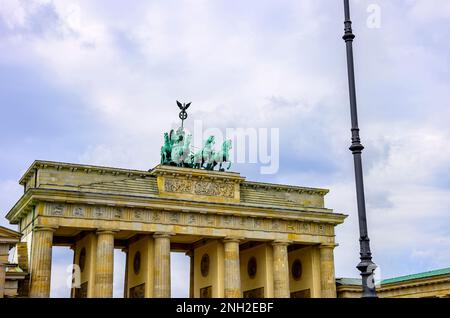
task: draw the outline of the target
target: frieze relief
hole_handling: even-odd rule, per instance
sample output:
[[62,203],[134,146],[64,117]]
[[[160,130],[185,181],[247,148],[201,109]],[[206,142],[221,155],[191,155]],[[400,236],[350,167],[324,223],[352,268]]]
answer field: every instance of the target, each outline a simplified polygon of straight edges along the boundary
[[84,217],[85,215],[85,208],[81,206],[77,206],[73,208],[73,216],[80,217]]
[[58,216],[63,216],[64,214],[64,205],[62,204],[54,204],[51,211],[51,215]]
[[143,220],[144,217],[143,216],[145,215],[145,211],[139,210],[134,210],[134,211],[133,215],[135,220]]
[[216,182],[206,181],[202,180],[182,179],[164,177],[164,191],[168,192],[190,194],[206,196],[217,196],[229,198],[234,198],[235,192],[235,187],[234,183]]
[[113,208],[113,212],[114,218],[121,219],[123,219],[124,212],[122,208]]
[[222,222],[223,226],[228,227],[233,227],[233,216],[225,216],[222,218],[223,224]]
[[180,221],[180,213],[178,212],[169,212],[169,223],[178,224]]
[[94,218],[102,218],[106,217],[106,209],[105,207],[97,206],[98,207],[94,207]]
[[334,235],[334,225],[298,221],[294,220],[285,220],[269,218],[231,215],[221,215],[202,213],[167,211],[162,211],[146,209],[123,208],[119,207],[93,206],[94,207],[80,205],[53,203],[49,203],[46,207],[44,214],[51,216],[70,216],[80,218],[112,220],[120,219],[145,223],[170,224],[205,227],[238,229],[259,231],[280,232],[284,232],[300,234],[323,235]]
[[162,217],[162,212],[158,211],[151,211],[150,214],[150,222],[155,223],[161,223],[163,222]]
[[187,217],[187,224],[190,225],[196,225],[197,223],[197,218],[196,214],[190,213],[189,213]]
[[259,218],[255,218],[254,221],[254,227],[256,230],[260,230],[263,229],[264,222],[263,224],[263,222],[264,220]]
[[279,220],[272,220],[272,222],[271,229],[275,231],[280,230],[281,227],[280,222]]

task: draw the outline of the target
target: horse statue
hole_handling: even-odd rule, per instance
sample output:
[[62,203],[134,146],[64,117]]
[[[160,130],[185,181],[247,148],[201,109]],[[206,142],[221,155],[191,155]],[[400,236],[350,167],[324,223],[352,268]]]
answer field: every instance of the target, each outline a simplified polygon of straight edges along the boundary
[[199,169],[203,168],[205,163],[207,164],[207,165],[212,163],[212,156],[214,152],[213,146],[214,146],[215,141],[215,137],[213,136],[209,136],[205,142],[205,143],[202,149],[195,153],[192,157],[192,167],[195,168]]
[[161,148],[161,164],[165,165],[170,164],[171,161],[172,145],[169,135],[166,131],[164,134],[164,143],[162,147]]
[[[201,169],[212,170],[218,165],[219,171],[229,170],[231,166],[230,156],[229,152],[232,147],[232,143],[230,139],[223,142],[219,151],[215,151],[214,147],[215,143],[215,136],[209,136],[205,142],[201,150],[194,153],[191,149],[191,145],[192,135],[185,132],[182,126],[176,130],[172,129],[168,132],[164,132],[164,143],[161,149],[161,164],[182,167]],[[229,163],[226,168],[222,167],[225,163]]]
[[213,170],[214,166],[213,159],[215,151],[214,147],[215,143],[215,138],[214,136],[210,136],[205,143],[205,146],[202,151],[203,160],[204,164],[204,168],[207,170]]
[[225,140],[222,144],[221,149],[217,152],[214,153],[213,158],[213,166],[211,170],[218,164],[219,164],[219,171],[224,171],[226,170],[222,168],[222,164],[226,162],[228,162],[228,167],[225,169],[229,170],[231,166],[230,156],[229,151],[232,147],[232,141],[230,140]]
[[190,145],[192,137],[193,136],[189,134],[185,139],[184,134],[178,134],[178,138],[175,143],[172,149],[172,161],[179,166],[183,167],[184,166],[189,166],[190,156],[191,152],[190,151]]

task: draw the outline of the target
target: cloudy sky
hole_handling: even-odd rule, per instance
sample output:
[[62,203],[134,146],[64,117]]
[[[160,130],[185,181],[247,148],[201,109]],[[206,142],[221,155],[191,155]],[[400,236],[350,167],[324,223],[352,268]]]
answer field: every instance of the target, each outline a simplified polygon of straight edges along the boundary
[[[234,168],[248,179],[329,188],[326,204],[337,212],[349,214],[345,224],[337,227],[336,272],[337,277],[357,277],[358,237],[352,158],[348,148],[350,141],[345,45],[341,38],[343,31],[342,1],[317,0],[245,1],[230,0],[98,1],[0,0],[0,217],[0,225],[8,225],[4,217],[23,191],[17,182],[29,165],[36,159],[114,166],[147,170],[158,163],[162,132],[178,125],[178,111],[174,100],[192,101],[188,126],[195,119],[202,120],[204,128],[279,128],[280,168],[276,174],[261,174],[258,164],[241,164]],[[375,261],[379,266],[381,278],[385,278],[450,266],[450,107],[450,2],[446,0],[353,0],[352,7],[355,34],[355,57],[361,136],[366,149],[363,155],[370,237]],[[73,259],[67,248],[54,248],[52,296],[68,296],[66,267]],[[173,255],[173,296],[183,296],[188,294],[188,261],[183,255]],[[123,254],[116,252],[115,296],[122,296]]]

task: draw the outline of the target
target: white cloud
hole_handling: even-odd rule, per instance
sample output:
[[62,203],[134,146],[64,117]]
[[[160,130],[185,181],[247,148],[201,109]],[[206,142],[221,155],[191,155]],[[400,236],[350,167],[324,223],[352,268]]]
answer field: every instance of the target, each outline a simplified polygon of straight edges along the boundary
[[411,7],[409,13],[413,18],[419,20],[417,21],[423,22],[436,21],[436,19],[450,19],[450,3],[445,0],[416,0],[411,2]]
[[27,16],[26,10],[19,0],[0,0],[0,16],[7,26],[8,28],[12,29],[16,27],[23,27],[26,22],[26,14]]

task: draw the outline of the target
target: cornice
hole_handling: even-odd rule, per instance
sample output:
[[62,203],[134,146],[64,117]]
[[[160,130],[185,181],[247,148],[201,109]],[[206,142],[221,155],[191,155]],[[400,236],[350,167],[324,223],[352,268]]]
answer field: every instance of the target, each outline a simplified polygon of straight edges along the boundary
[[246,181],[241,184],[241,188],[244,187],[259,189],[272,190],[288,192],[297,192],[301,194],[303,193],[308,194],[316,194],[324,196],[330,191],[327,189],[319,188],[315,188],[296,186],[280,184],[268,183],[259,182],[251,181]]
[[[17,224],[21,217],[19,213],[25,210],[27,206],[32,206],[39,202],[54,202],[77,203],[111,205],[111,201],[116,201],[115,205],[119,206],[145,208],[164,210],[180,210],[188,212],[212,213],[225,214],[235,214],[251,216],[258,216],[283,219],[298,219],[300,214],[305,221],[320,222],[334,224],[342,224],[347,215],[332,212],[332,210],[323,208],[297,208],[267,206],[243,203],[216,203],[156,197],[147,197],[106,193],[91,193],[75,191],[50,189],[32,188],[25,193],[6,216],[10,223]],[[276,216],[270,215],[277,212]]]
[[58,170],[77,171],[82,171],[88,173],[95,173],[117,175],[123,175],[128,177],[137,176],[150,176],[153,174],[148,171],[129,169],[90,165],[70,163],[39,160],[35,160],[20,179],[18,184],[24,185],[34,172],[35,169],[43,169],[41,168]]

